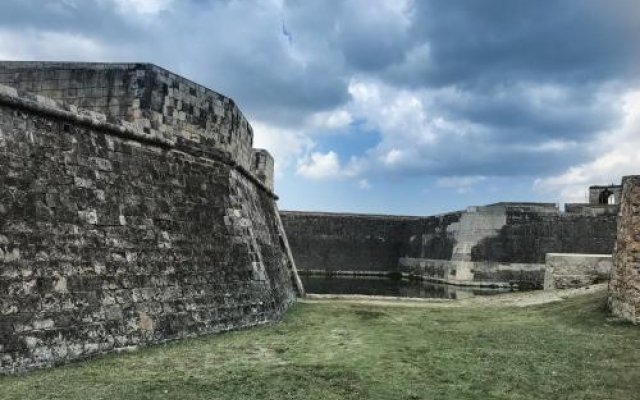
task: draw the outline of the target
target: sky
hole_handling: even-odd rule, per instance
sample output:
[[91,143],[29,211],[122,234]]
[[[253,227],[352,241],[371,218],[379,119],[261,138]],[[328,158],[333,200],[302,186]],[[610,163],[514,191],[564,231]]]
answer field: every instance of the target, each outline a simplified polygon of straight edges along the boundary
[[640,173],[640,4],[637,0],[343,0],[242,0],[1,0],[0,5],[0,60],[35,60],[151,62],[185,76],[234,99],[254,127],[254,146],[270,150],[276,161],[276,189],[281,209],[416,215],[429,215],[502,201],[584,202],[588,185],[619,183],[621,176]]

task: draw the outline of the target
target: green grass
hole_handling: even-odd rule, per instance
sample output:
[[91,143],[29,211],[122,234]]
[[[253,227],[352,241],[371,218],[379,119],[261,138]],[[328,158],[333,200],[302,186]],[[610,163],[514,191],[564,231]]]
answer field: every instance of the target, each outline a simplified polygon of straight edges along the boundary
[[7,399],[294,399],[640,399],[640,328],[610,319],[604,308],[604,294],[600,293],[541,306],[522,308],[456,308],[349,305],[336,303],[300,304],[288,313],[283,323],[267,327],[190,340],[163,346],[150,347],[134,353],[105,356],[53,369],[36,371],[24,376],[0,378],[0,399]]

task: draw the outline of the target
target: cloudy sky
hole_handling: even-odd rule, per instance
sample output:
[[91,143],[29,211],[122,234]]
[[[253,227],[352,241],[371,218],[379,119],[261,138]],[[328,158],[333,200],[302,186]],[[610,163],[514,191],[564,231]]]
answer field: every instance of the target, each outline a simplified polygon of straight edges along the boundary
[[499,201],[583,202],[587,185],[619,182],[621,175],[640,173],[640,5],[637,0],[343,0],[263,0],[1,0],[0,5],[0,59],[35,60],[142,61],[156,63],[235,99],[255,129],[255,146],[270,150],[277,161],[277,189],[282,209],[367,212],[425,215]]

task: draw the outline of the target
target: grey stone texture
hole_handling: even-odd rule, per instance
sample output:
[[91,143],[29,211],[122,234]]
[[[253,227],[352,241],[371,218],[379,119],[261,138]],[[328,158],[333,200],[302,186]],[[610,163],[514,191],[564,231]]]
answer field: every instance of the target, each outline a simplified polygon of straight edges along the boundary
[[263,149],[253,149],[252,154],[252,159],[251,172],[268,188],[272,191],[274,190],[274,169],[275,167],[273,158],[269,152]]
[[612,254],[581,254],[559,253],[548,253],[546,256],[545,267],[544,290],[574,288],[585,287],[597,283],[606,282],[609,280],[612,266]]
[[388,216],[382,215],[348,214],[280,211],[281,216],[294,257],[300,270],[346,271],[399,272],[398,259],[403,256],[423,257],[428,254],[435,258],[450,259],[454,244],[453,233],[447,230],[448,226],[459,220],[460,214],[456,213],[433,217]]
[[523,290],[540,288],[544,277],[545,265],[540,263],[505,263],[481,261],[441,260],[433,259],[401,257],[399,261],[399,266],[402,271],[412,277],[424,280],[463,286],[478,286],[515,288]]
[[0,62],[0,83],[15,88],[73,105],[79,108],[104,114],[109,122],[127,121],[141,128],[146,135],[162,137],[191,154],[211,157],[222,156],[237,163],[246,169],[250,169],[252,154],[253,130],[233,100],[155,65],[141,63],[135,64],[113,63],[14,62]]
[[589,187],[589,204],[599,204],[604,205],[608,204],[615,205],[621,204],[620,203],[622,192],[622,185],[611,185],[603,186],[595,185]]
[[624,177],[622,181],[623,185],[615,251],[613,258],[613,266],[609,288],[609,306],[613,314],[640,325],[640,175]]
[[471,261],[486,261],[522,263],[544,263],[546,253],[565,253],[608,254],[612,253],[615,240],[616,216],[611,214],[605,215],[574,214],[569,212],[561,213],[557,208],[553,211],[548,207],[543,210],[518,206],[514,207],[509,206],[505,208],[506,222],[496,235],[483,238],[472,250]]
[[[154,97],[164,70],[144,65],[81,68],[39,68],[30,76],[26,67],[15,71],[20,77],[35,76],[25,88],[34,89],[37,82],[67,78],[67,82],[46,87],[58,92],[57,97],[90,89],[75,87],[95,81],[98,89],[103,76],[118,82],[126,76],[146,81],[143,89],[131,80],[121,96],[120,106],[134,97],[131,93],[141,90],[149,95],[150,107],[138,107],[139,115],[100,101],[102,90],[86,104],[77,96],[71,103],[113,113],[108,116],[0,85],[0,373],[9,373],[73,360],[115,350],[267,323],[278,320],[295,300],[294,277],[272,192],[243,167],[250,129],[230,100],[201,106],[212,112],[198,121],[194,107],[187,116],[162,121],[162,125],[176,124],[181,128],[149,131],[143,119],[154,116],[156,105],[166,111],[166,103]],[[177,85],[167,84],[170,96],[191,96],[183,105],[212,100],[220,96],[167,73]],[[183,146],[177,135],[197,121],[228,126],[223,132],[199,130],[200,146]]]
[[298,212],[281,212],[282,217],[292,251],[300,271],[340,273],[350,271],[404,273],[439,282],[476,285],[515,286],[522,288],[543,288],[545,253],[575,253],[604,254],[612,252],[615,239],[616,215],[612,213],[563,213],[552,203],[499,203],[431,217],[414,217]]
[[619,204],[596,204],[574,203],[565,203],[565,211],[570,214],[580,214],[588,216],[617,216],[619,209]]

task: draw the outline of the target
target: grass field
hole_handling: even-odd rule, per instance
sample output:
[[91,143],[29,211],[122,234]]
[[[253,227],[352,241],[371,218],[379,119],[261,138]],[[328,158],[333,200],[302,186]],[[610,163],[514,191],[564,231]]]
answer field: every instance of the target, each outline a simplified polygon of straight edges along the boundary
[[9,399],[297,399],[614,399],[627,400],[640,399],[640,327],[612,320],[604,310],[605,294],[600,292],[555,303],[522,308],[475,306],[457,308],[432,306],[409,307],[358,305],[329,302],[296,305],[281,324],[147,348],[134,353],[105,356],[59,368],[36,371],[25,376],[0,378],[0,399]]

